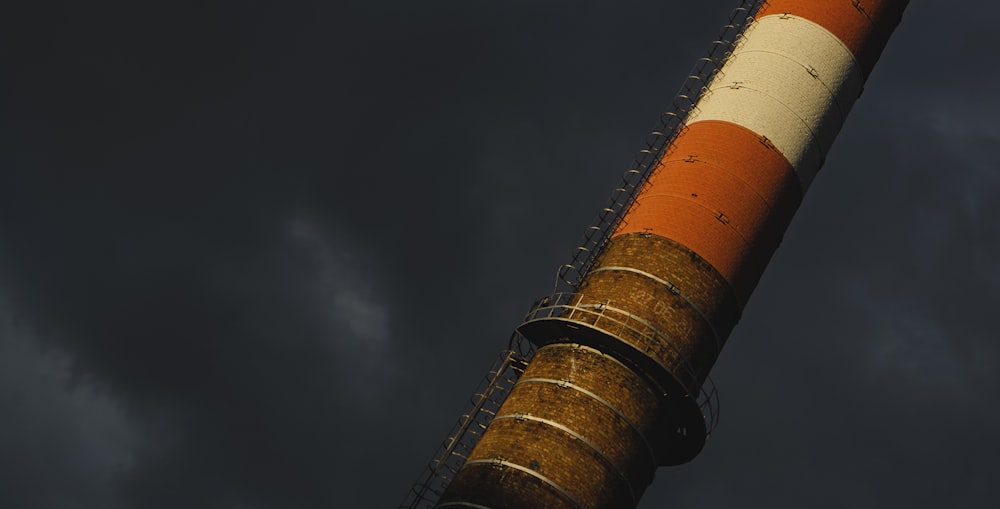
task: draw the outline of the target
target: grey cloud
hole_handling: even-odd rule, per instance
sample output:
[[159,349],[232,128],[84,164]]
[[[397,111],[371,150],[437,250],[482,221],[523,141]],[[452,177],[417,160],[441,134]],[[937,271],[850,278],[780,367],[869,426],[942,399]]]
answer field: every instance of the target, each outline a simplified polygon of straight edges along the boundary
[[296,218],[290,222],[289,233],[294,241],[308,251],[310,256],[316,265],[317,272],[316,276],[317,288],[323,299],[322,307],[329,309],[336,321],[346,325],[355,336],[363,340],[362,348],[376,351],[383,350],[390,334],[388,311],[383,303],[377,302],[374,289],[367,281],[371,276],[363,273],[361,268],[350,262],[356,255],[344,246],[334,246],[308,219]]
[[311,306],[327,323],[323,330],[334,353],[341,384],[352,387],[356,393],[368,400],[390,386],[391,373],[399,369],[390,351],[392,335],[390,311],[384,297],[389,291],[380,288],[372,272],[381,264],[361,263],[359,252],[346,245],[343,239],[336,241],[326,235],[323,228],[301,214],[289,221],[287,231],[294,246],[303,250],[309,263],[305,265],[308,271],[303,279],[305,286],[299,290],[313,295],[316,300]]
[[37,341],[31,328],[18,317],[6,298],[0,298],[0,406],[5,412],[0,430],[0,445],[4,458],[1,473],[5,486],[0,495],[0,504],[5,507],[34,508],[62,507],[88,509],[120,507],[120,497],[116,484],[132,466],[135,446],[139,438],[133,423],[127,412],[101,385],[84,375],[74,375],[71,357],[66,352],[44,347]]

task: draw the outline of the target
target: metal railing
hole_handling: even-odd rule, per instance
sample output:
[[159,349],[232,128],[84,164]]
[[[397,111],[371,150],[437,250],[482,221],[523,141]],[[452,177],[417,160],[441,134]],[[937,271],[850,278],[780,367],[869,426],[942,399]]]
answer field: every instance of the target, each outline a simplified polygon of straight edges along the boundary
[[585,302],[585,295],[577,293],[559,293],[542,300],[524,319],[525,324],[536,321],[556,319],[570,321],[584,325],[616,338],[641,338],[647,352],[656,347],[667,347],[679,361],[684,374],[678,380],[691,398],[695,400],[705,420],[705,426],[708,433],[713,431],[718,422],[719,410],[718,392],[714,383],[707,373],[700,373],[668,336],[642,318],[634,315],[625,310],[613,307],[610,302]]

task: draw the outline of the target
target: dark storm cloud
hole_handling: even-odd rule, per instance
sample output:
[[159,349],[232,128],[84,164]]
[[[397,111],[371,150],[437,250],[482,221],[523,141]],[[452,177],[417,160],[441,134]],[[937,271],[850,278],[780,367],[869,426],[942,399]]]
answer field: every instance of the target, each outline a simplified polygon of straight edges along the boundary
[[[7,63],[0,180],[1,325],[0,470],[16,489],[0,489],[2,507],[186,507],[225,508],[392,507],[463,409],[463,402],[529,303],[550,289],[554,273],[612,188],[649,126],[735,2],[574,3],[345,2],[272,7],[253,2],[108,3],[43,7],[24,3],[4,20],[2,53]],[[935,10],[914,1],[715,371],[724,399],[722,426],[694,464],[661,472],[641,507],[675,504],[703,506],[984,506],[999,442],[988,433],[1000,419],[989,403],[1000,396],[991,308],[1000,295],[997,230],[998,101],[984,89],[948,87],[959,71],[976,69],[987,84],[995,71],[980,62],[987,17]]]
[[116,476],[129,468],[136,437],[129,418],[114,401],[86,380],[71,380],[68,357],[40,348],[30,330],[15,314],[5,298],[0,298],[0,408],[4,409],[0,447],[6,459],[0,465],[0,473],[4,480],[4,500],[18,503],[17,507],[114,507],[118,498],[115,488]]

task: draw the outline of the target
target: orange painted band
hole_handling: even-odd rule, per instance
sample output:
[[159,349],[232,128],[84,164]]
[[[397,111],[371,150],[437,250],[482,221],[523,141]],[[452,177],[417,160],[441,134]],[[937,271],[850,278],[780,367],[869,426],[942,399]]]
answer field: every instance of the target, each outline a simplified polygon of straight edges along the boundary
[[741,303],[745,303],[764,270],[802,198],[802,189],[791,165],[775,148],[750,130],[732,123],[720,121],[705,121],[692,123],[675,139],[671,152],[659,163],[615,234],[647,232],[669,238],[684,245],[706,260],[729,282]]

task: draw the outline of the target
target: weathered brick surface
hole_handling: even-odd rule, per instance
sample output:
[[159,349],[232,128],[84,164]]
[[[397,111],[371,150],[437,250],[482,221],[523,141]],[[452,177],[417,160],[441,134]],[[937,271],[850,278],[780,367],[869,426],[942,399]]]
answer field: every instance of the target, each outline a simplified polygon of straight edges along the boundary
[[[658,462],[685,461],[696,453],[702,442],[677,441],[683,406],[693,403],[683,395],[673,394],[650,379],[658,376],[615,358],[631,359],[618,351],[603,352],[577,344],[571,338],[541,347],[492,422],[447,491],[444,501],[463,500],[493,508],[566,508],[566,494],[588,509],[632,508],[651,480]],[[615,332],[618,337],[656,361],[693,393],[698,389],[718,355],[719,348],[739,318],[738,303],[726,281],[700,257],[677,243],[658,236],[639,233],[614,237],[580,287],[574,303],[592,306],[566,317]],[[516,464],[550,480],[556,488],[502,462]],[[662,339],[639,333],[649,327],[660,332]],[[625,267],[651,274],[653,278],[613,267]],[[675,447],[695,447],[679,454]]]
[[[670,431],[665,422],[664,400],[650,388],[646,380],[617,360],[592,348],[570,344],[554,344],[541,348],[497,414],[501,418],[494,420],[470,455],[472,463],[462,469],[449,488],[444,501],[465,500],[495,508],[564,508],[557,490],[543,483],[524,483],[525,474],[496,464],[486,468],[476,460],[503,460],[528,468],[553,481],[588,509],[632,508],[650,482],[657,465],[644,436],[654,437]],[[582,438],[536,418],[555,422]],[[561,381],[565,383],[551,383],[544,380]],[[576,388],[593,393],[596,398]],[[531,497],[524,490],[532,490]]]
[[[736,299],[729,285],[712,267],[690,250],[668,239],[651,234],[634,233],[617,236],[611,240],[581,285],[575,303],[592,305],[599,304],[607,305],[604,315],[630,324],[632,328],[642,330],[641,322],[651,325],[663,336],[658,340],[624,329],[621,335],[622,340],[645,352],[668,370],[691,391],[696,391],[704,380],[719,354],[719,350],[738,320],[740,312]],[[656,279],[631,271],[614,269],[614,267],[630,268],[653,275]],[[581,315],[580,320],[592,324],[594,319]]]
[[[641,436],[629,423],[602,404],[584,393],[549,383],[524,383],[510,397],[515,398],[504,412],[518,412],[555,422],[580,435],[596,449],[609,459],[613,467],[625,475],[636,464],[644,464],[649,468],[655,467],[655,462]],[[489,455],[487,446],[476,452]],[[558,433],[571,441],[575,441],[569,434]],[[566,405],[573,410],[566,412]]]
[[[599,395],[619,411],[632,423],[638,427],[650,425],[663,418],[663,409],[659,394],[646,384],[644,379],[613,357],[586,346],[570,344],[553,344],[538,350],[531,364],[522,379],[539,378],[547,378],[566,381],[576,386]],[[651,431],[644,428],[639,429],[648,435]]]
[[[528,467],[549,479],[568,492],[584,507],[630,508],[634,506],[626,484],[612,464],[586,443],[573,437],[562,430],[533,420],[498,419],[491,423],[489,433],[485,434],[470,460],[502,458],[512,463]],[[595,422],[590,425],[601,429]]]
[[677,242],[653,234],[634,233],[615,236],[610,241],[595,264],[594,269],[610,266],[623,266],[635,268],[652,274],[673,284],[714,322],[717,329],[726,337],[739,319],[740,309],[736,299],[729,285],[713,267],[695,253]]
[[520,471],[496,465],[484,464],[474,464],[463,467],[458,473],[439,502],[471,502],[477,507],[488,507],[492,509],[579,509],[567,499],[538,479]]

